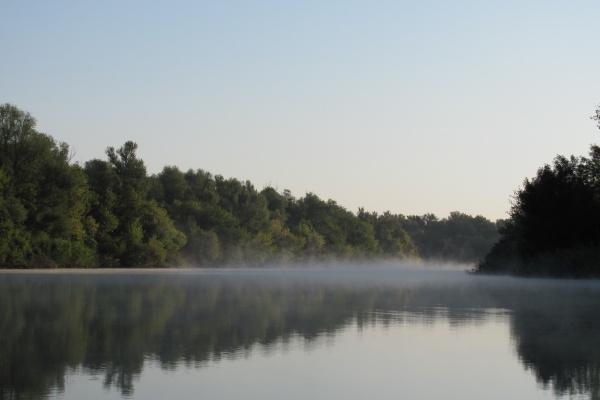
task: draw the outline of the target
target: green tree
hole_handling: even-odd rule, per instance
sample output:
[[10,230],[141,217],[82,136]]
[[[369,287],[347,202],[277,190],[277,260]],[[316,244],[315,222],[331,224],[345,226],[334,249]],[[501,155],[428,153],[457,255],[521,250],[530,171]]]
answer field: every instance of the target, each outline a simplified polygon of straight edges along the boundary
[[[588,157],[572,157],[557,156],[552,165],[546,165],[539,169],[535,177],[524,181],[522,188],[516,192],[510,214],[510,218],[503,227],[500,239],[479,265],[478,272],[506,272],[529,275],[540,275],[544,274],[574,276],[583,276],[600,275],[600,197],[600,148],[592,144]],[[600,107],[593,118],[600,121]]]
[[157,266],[177,263],[179,251],[186,241],[185,235],[177,230],[167,212],[148,196],[150,184],[143,161],[136,156],[137,144],[127,141],[123,146],[115,150],[112,146],[107,149],[108,162],[93,160],[87,163],[85,168],[95,199],[90,215],[94,218],[98,226],[96,238],[99,250],[105,265],[138,266]]
[[65,143],[57,143],[49,136],[35,130],[35,120],[28,114],[9,104],[0,106],[0,168],[3,177],[2,190],[4,212],[11,215],[2,224],[7,231],[5,240],[17,246],[0,256],[7,265],[24,266],[86,266],[93,265],[95,261],[93,244],[90,240],[91,228],[85,221],[85,215],[89,206],[88,191],[84,175],[80,167],[70,163],[69,148]]
[[404,228],[405,221],[405,217],[401,215],[396,215],[386,212],[380,215],[376,213],[369,213],[360,208],[358,216],[362,219],[369,222],[374,228],[374,235],[377,242],[380,254],[387,257],[398,257],[402,258],[411,257],[416,257],[418,254],[417,249],[412,240]]

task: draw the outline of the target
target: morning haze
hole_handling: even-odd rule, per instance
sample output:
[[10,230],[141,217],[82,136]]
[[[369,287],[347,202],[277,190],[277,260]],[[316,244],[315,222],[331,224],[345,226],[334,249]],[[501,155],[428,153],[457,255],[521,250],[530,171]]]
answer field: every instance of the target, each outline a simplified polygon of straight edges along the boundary
[[493,218],[505,218],[512,192],[525,177],[534,175],[538,167],[558,154],[583,154],[598,135],[588,117],[598,102],[600,54],[594,48],[600,4],[594,1],[562,2],[533,1],[461,2],[359,2],[161,2],[43,3],[34,5],[10,0],[2,5],[0,83],[1,99],[29,111],[37,118],[40,129],[71,145],[79,162],[102,157],[106,146],[119,146],[126,138],[140,143],[140,152],[150,172],[158,172],[168,164],[252,180],[259,188],[268,184],[302,195],[309,190],[355,211],[360,205],[370,210],[412,214],[431,212],[444,216],[454,209]]
[[3,1],[0,11],[0,400],[157,399],[356,400],[373,399],[600,399],[600,154],[599,9],[599,1],[213,1]]

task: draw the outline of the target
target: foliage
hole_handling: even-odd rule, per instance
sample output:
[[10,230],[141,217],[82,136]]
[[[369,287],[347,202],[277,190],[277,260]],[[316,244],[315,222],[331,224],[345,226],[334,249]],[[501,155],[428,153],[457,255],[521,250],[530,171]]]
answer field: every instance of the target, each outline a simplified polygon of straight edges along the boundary
[[415,243],[424,258],[440,260],[453,260],[461,262],[479,261],[498,239],[498,224],[503,221],[492,222],[481,216],[472,216],[458,212],[452,212],[447,218],[439,219],[431,214],[420,216],[408,216],[403,226]]
[[27,266],[54,266],[58,264],[72,266],[88,266],[94,263],[94,251],[89,242],[91,232],[84,219],[88,210],[88,189],[83,171],[78,166],[69,163],[69,147],[63,143],[57,143],[49,136],[35,130],[35,120],[28,114],[11,105],[0,105],[0,211],[0,229],[2,233],[0,241],[0,259],[4,266],[18,267]]
[[[557,156],[552,165],[546,165],[539,169],[535,178],[525,180],[521,189],[516,192],[509,219],[501,230],[501,237],[479,266],[477,271],[490,273],[507,272],[526,275],[588,276],[600,274],[600,183],[600,147],[591,145],[589,157],[572,157]],[[596,120],[600,114],[600,108],[596,114]]]
[[297,199],[287,190],[280,192],[270,186],[258,191],[251,182],[211,174],[202,170],[180,171],[177,167],[167,166],[159,174],[148,176],[143,160],[137,156],[137,144],[129,141],[119,148],[109,147],[106,151],[107,160],[96,159],[86,162],[83,166],[70,162],[69,147],[36,130],[35,121],[30,115],[9,104],[0,106],[0,265],[6,267],[121,267],[189,265],[196,266],[236,265],[296,262],[333,258],[348,259],[425,257],[450,259],[458,261],[474,261],[481,257],[495,239],[495,224],[483,218],[454,213],[447,219],[441,220],[429,215],[423,217],[370,213],[360,210],[356,215],[332,200],[324,200],[311,192]]
[[176,228],[166,210],[148,196],[150,184],[143,161],[137,158],[136,152],[137,146],[134,142],[126,142],[124,146],[116,150],[111,147],[107,149],[108,162],[95,159],[86,163],[85,170],[88,176],[91,190],[94,195],[94,203],[90,214],[99,227],[96,237],[99,256],[103,265],[135,266],[157,266],[177,263],[179,251],[186,241],[185,235]]

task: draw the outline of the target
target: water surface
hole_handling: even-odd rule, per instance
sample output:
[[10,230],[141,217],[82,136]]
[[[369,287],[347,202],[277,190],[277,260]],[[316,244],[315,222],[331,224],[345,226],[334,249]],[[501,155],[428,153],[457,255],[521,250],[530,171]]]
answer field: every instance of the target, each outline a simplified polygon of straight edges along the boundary
[[5,399],[162,399],[166,398],[189,399],[373,399],[497,399],[600,398],[600,306],[600,283],[596,281],[564,281],[471,276],[460,271],[413,270],[387,267],[365,266],[361,268],[263,269],[172,271],[123,271],[119,273],[0,273],[0,398]]

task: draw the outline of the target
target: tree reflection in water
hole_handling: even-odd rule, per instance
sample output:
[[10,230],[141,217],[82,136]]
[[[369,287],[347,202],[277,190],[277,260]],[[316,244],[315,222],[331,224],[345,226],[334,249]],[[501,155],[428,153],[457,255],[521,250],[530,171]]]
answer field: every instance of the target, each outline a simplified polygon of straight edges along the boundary
[[596,318],[600,297],[600,285],[595,283],[514,279],[465,276],[456,272],[418,278],[388,271],[370,274],[349,272],[331,273],[245,272],[234,274],[105,274],[5,275],[0,281],[0,399],[40,398],[53,390],[64,390],[66,373],[78,368],[86,373],[103,376],[105,386],[118,387],[123,395],[133,394],[133,379],[142,373],[145,359],[157,359],[163,368],[173,369],[181,364],[195,365],[224,356],[246,351],[256,344],[267,346],[299,336],[310,342],[324,333],[331,335],[348,324],[425,323],[440,319],[459,325],[487,319],[491,310],[506,310],[518,356],[527,369],[531,369],[539,382],[554,389],[557,394],[586,394],[592,399],[600,399],[600,321]]

